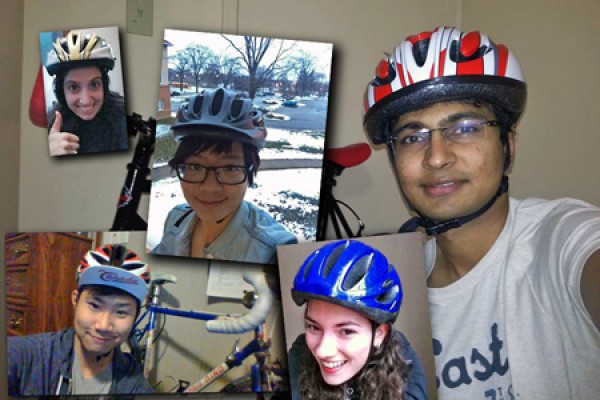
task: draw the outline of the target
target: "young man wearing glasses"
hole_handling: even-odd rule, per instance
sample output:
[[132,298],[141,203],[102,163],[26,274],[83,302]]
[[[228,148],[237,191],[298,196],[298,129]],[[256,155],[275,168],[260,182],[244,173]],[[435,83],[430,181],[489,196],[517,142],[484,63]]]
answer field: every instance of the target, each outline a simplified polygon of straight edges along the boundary
[[453,28],[439,28],[409,37],[378,65],[375,78],[368,84],[365,95],[364,127],[373,144],[386,144],[392,166],[405,201],[415,216],[400,229],[405,232],[422,229],[432,238],[427,242],[425,256],[439,399],[497,399],[592,399],[600,394],[600,289],[600,209],[570,198],[551,201],[536,199],[516,200],[508,196],[508,175],[515,152],[515,131],[526,104],[526,84],[516,59],[505,46],[496,44],[479,32],[461,32]]
[[194,96],[179,109],[175,123],[172,128],[175,138],[181,142],[169,164],[177,172],[187,204],[177,206],[170,211],[165,222],[162,240],[153,250],[154,254],[174,255],[262,263],[276,263],[276,245],[297,242],[297,238],[264,211],[244,200],[246,191],[256,175],[260,162],[258,153],[264,146],[267,133],[260,113],[252,109],[251,99],[241,98],[238,93],[223,89],[215,89]]

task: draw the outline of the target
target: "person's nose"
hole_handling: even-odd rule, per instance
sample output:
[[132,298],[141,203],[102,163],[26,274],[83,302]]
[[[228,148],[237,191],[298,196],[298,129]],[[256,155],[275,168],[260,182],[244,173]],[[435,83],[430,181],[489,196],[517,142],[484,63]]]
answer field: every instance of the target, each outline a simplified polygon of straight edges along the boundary
[[95,329],[100,332],[111,332],[113,329],[113,322],[111,313],[107,311],[102,311],[97,314],[97,316],[95,324]]
[[80,105],[85,106],[91,105],[93,100],[89,89],[84,87],[80,92],[79,97],[79,101]]
[[337,341],[334,335],[326,333],[324,333],[321,337],[319,342],[315,350],[315,354],[320,358],[327,358],[335,356],[337,352]]
[[423,163],[423,167],[434,169],[441,169],[453,164],[456,159],[453,146],[445,136],[441,130],[437,130],[432,132],[431,133],[430,140],[424,154]]
[[212,191],[216,191],[221,190],[223,186],[222,184],[218,182],[216,174],[218,173],[214,170],[209,170],[205,179],[201,184],[201,185],[204,190]]

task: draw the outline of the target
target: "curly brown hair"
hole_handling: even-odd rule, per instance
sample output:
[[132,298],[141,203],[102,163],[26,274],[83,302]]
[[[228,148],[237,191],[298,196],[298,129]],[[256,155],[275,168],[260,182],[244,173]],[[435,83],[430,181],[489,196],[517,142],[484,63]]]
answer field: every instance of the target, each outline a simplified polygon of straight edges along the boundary
[[386,337],[378,348],[373,348],[367,363],[353,379],[350,386],[346,384],[338,386],[328,385],[324,380],[317,362],[312,355],[306,357],[302,372],[299,377],[299,391],[303,400],[332,400],[337,399],[342,400],[346,398],[345,391],[351,387],[347,397],[374,400],[403,400],[405,385],[410,369],[410,364],[401,356],[400,351],[402,346],[401,335],[394,334],[391,324]]

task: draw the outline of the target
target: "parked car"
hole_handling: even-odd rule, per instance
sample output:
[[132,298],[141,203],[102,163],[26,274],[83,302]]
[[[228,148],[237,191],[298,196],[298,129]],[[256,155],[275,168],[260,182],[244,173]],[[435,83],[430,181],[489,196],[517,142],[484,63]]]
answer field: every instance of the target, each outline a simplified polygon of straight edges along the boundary
[[296,100],[286,100],[283,102],[283,106],[286,107],[296,108],[298,105]]
[[268,104],[279,104],[279,101],[275,99],[269,98],[265,98],[264,100],[263,98],[263,103]]

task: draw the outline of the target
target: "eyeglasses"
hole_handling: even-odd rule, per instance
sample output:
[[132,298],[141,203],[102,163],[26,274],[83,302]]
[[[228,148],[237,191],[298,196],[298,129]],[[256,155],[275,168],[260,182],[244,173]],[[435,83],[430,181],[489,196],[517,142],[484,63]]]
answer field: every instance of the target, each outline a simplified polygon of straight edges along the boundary
[[392,133],[396,146],[396,151],[409,153],[421,151],[426,148],[430,143],[433,132],[439,131],[448,142],[460,145],[477,143],[485,138],[485,126],[495,127],[499,125],[501,121],[495,120],[465,119],[461,119],[446,127],[429,129],[409,124]]
[[213,171],[218,182],[225,185],[237,185],[246,181],[248,174],[253,171],[254,167],[253,165],[246,166],[236,165],[229,165],[217,167],[209,167],[194,163],[181,163],[176,166],[177,175],[180,180],[190,183],[204,183],[208,176],[209,171]]

